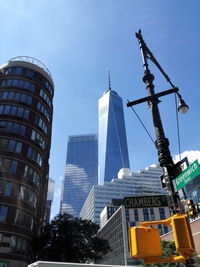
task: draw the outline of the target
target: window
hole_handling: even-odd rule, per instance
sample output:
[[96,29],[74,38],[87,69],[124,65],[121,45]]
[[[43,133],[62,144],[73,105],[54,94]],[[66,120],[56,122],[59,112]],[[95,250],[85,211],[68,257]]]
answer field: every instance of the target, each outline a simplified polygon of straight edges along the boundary
[[17,106],[1,105],[0,106],[0,114],[4,114],[11,115],[23,118],[28,120],[29,118],[30,111],[24,108]]
[[139,210],[135,209],[134,210],[135,221],[139,221],[138,211]]
[[130,217],[129,210],[127,209],[125,210],[126,216],[127,221],[130,221]]
[[29,77],[33,77],[33,71],[32,70],[26,69],[26,71],[25,75]]
[[31,138],[32,140],[37,142],[37,144],[39,144],[44,150],[45,148],[45,143],[44,139],[41,134],[40,134],[34,130],[32,130]]
[[18,107],[16,114],[16,116],[21,117],[23,117],[23,113],[24,109],[22,107]]
[[40,153],[35,149],[31,147],[28,148],[27,156],[36,162],[37,162],[41,167],[43,163],[43,159]]
[[45,81],[45,85],[46,89],[50,92],[51,95],[53,95],[53,90],[48,81]]
[[166,219],[165,211],[164,208],[159,208],[160,219],[162,220]]
[[150,220],[149,216],[149,212],[147,208],[144,208],[143,211],[144,221],[149,221]]
[[11,110],[11,106],[4,106],[4,112],[1,112],[5,114],[9,114]]
[[17,161],[11,160],[10,169],[10,173],[15,174],[16,172],[17,167],[18,163]]
[[25,227],[29,229],[30,230],[32,230],[33,224],[33,216],[27,212],[21,209],[17,209],[16,212],[14,223],[15,221],[15,223]]
[[17,86],[18,82],[19,81],[15,79],[15,80],[12,81],[12,86]]
[[16,172],[17,167],[18,163],[17,161],[5,158],[0,158],[0,174],[1,176],[5,174],[6,173],[8,173],[15,174]]
[[39,117],[37,115],[35,118],[35,124],[43,130],[46,135],[47,135],[47,128],[46,123],[43,121],[44,120]]
[[49,113],[45,107],[44,108],[44,104],[43,106],[40,102],[38,102],[37,107],[38,110],[42,112],[41,113],[47,118],[48,121],[50,118]]
[[136,226],[136,223],[134,222],[130,222],[130,227],[132,227]]
[[15,70],[16,75],[17,74],[21,74],[22,72],[22,68],[20,67],[16,67]]
[[168,233],[169,232],[168,227],[164,226],[164,233]]
[[5,222],[7,218],[8,207],[6,206],[1,206],[0,204],[0,222]]
[[4,112],[7,114],[10,114],[14,116],[17,116],[18,111],[18,107],[16,106],[5,106],[5,110],[7,108],[9,108],[9,112],[8,113]]
[[35,193],[30,189],[24,186],[21,186],[20,190],[19,199],[24,201],[31,205],[31,206],[36,207],[37,197]]
[[28,242],[25,238],[19,237],[21,236],[12,235],[11,237],[10,244],[11,252],[14,253],[25,254],[27,250],[28,252],[29,246]]
[[32,97],[28,95],[21,93],[6,91],[2,92],[0,92],[0,99],[4,99],[13,100],[25,103],[31,105],[32,101]]
[[24,75],[28,77],[28,78],[32,78],[32,77],[37,80],[44,85],[47,90],[48,90],[51,95],[53,95],[53,90],[51,86],[47,80],[39,73],[32,70],[26,68],[16,67],[10,67],[3,70],[5,74],[11,74]]
[[35,84],[34,84],[30,82],[19,79],[4,79],[6,80],[2,80],[0,84],[1,87],[13,86],[14,87],[19,87],[29,91],[34,92],[35,90]]
[[40,176],[37,171],[34,170],[34,169],[27,165],[25,165],[24,172],[24,174],[23,175],[28,179],[35,183],[37,185],[41,184],[40,183],[40,178],[41,180]]
[[40,96],[46,101],[50,108],[52,107],[51,101],[50,100],[46,93],[45,93],[43,89],[41,89],[40,92]]
[[160,232],[160,235],[163,235],[163,229],[161,224],[157,224],[159,225],[157,226]]
[[[11,86],[12,82],[12,80],[6,80],[4,86]],[[7,82],[7,83],[6,84],[6,82]]]
[[150,208],[150,212],[151,220],[154,221],[155,220],[155,216],[154,209],[152,208]]
[[0,196],[11,196],[13,191],[13,184],[4,179],[0,181]]
[[17,153],[21,153],[22,147],[22,143],[15,140],[10,139],[6,139],[0,138],[0,149],[2,150],[9,151]]

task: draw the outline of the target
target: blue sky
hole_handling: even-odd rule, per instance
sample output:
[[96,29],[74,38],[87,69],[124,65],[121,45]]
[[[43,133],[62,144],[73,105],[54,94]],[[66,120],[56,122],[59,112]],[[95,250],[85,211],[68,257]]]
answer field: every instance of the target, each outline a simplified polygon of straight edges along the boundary
[[[111,69],[111,79],[112,87],[123,99],[130,159],[132,172],[157,162],[157,152],[155,148],[131,109],[126,107],[126,100],[135,100],[146,96],[145,86],[142,81],[143,71],[141,55],[134,32],[141,28],[145,41],[174,84],[178,86],[184,99],[190,107],[190,113],[179,116],[180,123],[181,151],[192,150],[198,150],[200,142],[199,125],[200,98],[199,81],[200,45],[200,20],[199,16],[200,4],[199,0],[185,1],[179,0],[57,0],[0,0],[0,23],[1,27],[0,58],[0,65],[15,56],[28,55],[36,58],[43,62],[51,71],[55,85],[53,129],[50,164],[50,175],[56,182],[56,193],[53,208],[53,215],[58,213],[61,182],[63,176],[67,146],[68,135],[96,133],[98,129],[98,99],[108,87],[107,69]],[[166,135],[170,141],[170,148],[173,156],[178,154],[178,148],[174,96],[170,95],[162,98],[159,106]],[[135,109],[154,138],[151,114],[146,104],[139,104]],[[149,63],[150,69],[155,76],[155,91],[159,92],[171,88],[153,64]]]

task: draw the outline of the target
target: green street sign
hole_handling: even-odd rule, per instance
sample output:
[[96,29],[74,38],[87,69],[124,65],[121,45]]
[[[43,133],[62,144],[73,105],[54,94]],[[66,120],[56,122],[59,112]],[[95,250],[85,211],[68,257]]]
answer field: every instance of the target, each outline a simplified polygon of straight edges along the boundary
[[148,196],[144,196],[130,197],[125,197],[124,200],[124,204],[125,208],[129,208],[127,209],[134,208],[141,208],[158,207],[164,207],[168,206],[168,199],[166,195],[152,195]]
[[192,180],[199,175],[200,175],[200,164],[199,166],[198,160],[196,160],[186,169],[179,175],[174,179],[176,187],[176,191],[180,190],[181,189]]

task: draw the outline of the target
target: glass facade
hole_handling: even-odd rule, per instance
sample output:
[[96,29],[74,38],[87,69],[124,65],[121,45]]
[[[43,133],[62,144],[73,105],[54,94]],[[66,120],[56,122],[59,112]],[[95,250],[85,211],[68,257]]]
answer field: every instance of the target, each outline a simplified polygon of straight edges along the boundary
[[30,262],[31,248],[31,242],[33,235],[39,233],[44,222],[45,216],[46,192],[47,194],[49,163],[48,165],[51,141],[51,132],[53,108],[52,102],[53,96],[54,84],[49,72],[38,64],[38,60],[28,57],[19,57],[10,60],[0,67],[0,155],[0,237],[2,241],[0,252],[0,258],[8,260],[10,267],[21,266],[25,266]]
[[67,155],[65,171],[65,175],[63,183],[60,212],[63,213],[65,212],[74,216],[78,217],[81,209],[87,197],[90,190],[93,185],[97,184],[98,162],[98,138],[96,134],[86,135],[70,136],[68,140]]
[[[125,175],[120,178],[120,176],[111,180],[110,182],[106,182],[102,185],[94,185],[90,191],[80,213],[80,217],[84,219],[91,220],[95,223],[100,224],[100,214],[106,205],[110,205],[113,199],[122,199],[128,196],[140,196],[149,195],[166,194],[166,192],[162,189],[160,181],[160,176],[162,173],[162,168],[158,166],[153,167],[149,167],[140,171],[136,173],[130,173],[130,175]],[[153,217],[148,211],[144,211],[145,215],[145,218]],[[139,215],[136,210],[135,219],[138,222],[138,217],[143,215]]]
[[102,185],[105,181],[109,181],[113,178],[117,177],[118,172],[122,168],[130,168],[129,160],[126,135],[124,115],[123,108],[122,99],[116,92],[112,90],[107,90],[99,100],[99,139],[98,154],[99,152],[98,161],[98,184]]

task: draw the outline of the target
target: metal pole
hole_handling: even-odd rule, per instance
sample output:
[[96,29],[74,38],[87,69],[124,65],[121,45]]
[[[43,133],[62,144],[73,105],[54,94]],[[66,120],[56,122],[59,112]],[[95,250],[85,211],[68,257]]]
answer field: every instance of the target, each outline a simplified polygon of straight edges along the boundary
[[156,139],[155,144],[157,149],[158,155],[158,159],[161,167],[163,167],[163,174],[164,178],[168,191],[171,203],[170,207],[173,214],[175,214],[179,207],[179,203],[178,196],[175,191],[172,180],[174,178],[173,171],[174,162],[173,162],[169,148],[169,141],[165,136],[163,127],[158,107],[159,100],[155,95],[154,87],[153,83],[154,77],[151,73],[148,67],[147,58],[147,54],[149,50],[146,45],[141,34],[140,29],[136,34],[137,40],[138,38],[141,53],[143,62],[144,72],[143,81],[146,85],[146,88],[149,96],[152,96],[152,100],[149,101],[149,107],[151,108],[154,128]]

